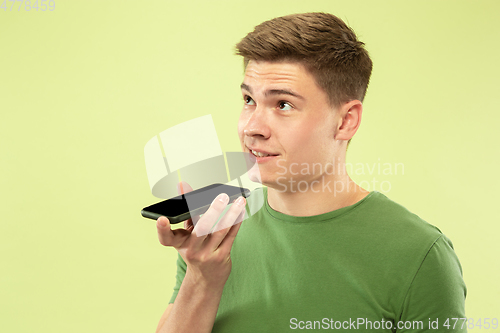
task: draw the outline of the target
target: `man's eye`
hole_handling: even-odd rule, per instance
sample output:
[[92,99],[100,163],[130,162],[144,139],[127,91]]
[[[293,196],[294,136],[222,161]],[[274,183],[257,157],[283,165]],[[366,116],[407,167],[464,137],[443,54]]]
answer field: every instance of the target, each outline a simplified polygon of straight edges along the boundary
[[250,105],[255,105],[255,103],[252,98],[247,95],[245,95],[244,98],[245,104]]
[[284,101],[280,101],[278,104],[279,109],[283,111],[287,111],[292,109],[292,107],[289,103]]

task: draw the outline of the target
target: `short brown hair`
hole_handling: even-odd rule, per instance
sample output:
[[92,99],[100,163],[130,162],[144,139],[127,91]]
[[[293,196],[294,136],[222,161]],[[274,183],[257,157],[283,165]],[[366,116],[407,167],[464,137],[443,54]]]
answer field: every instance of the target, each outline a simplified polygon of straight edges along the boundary
[[327,93],[331,106],[338,107],[347,102],[357,100],[363,101],[368,85],[372,69],[372,62],[367,52],[364,48],[364,43],[358,40],[353,30],[337,17],[331,14],[318,12],[289,15],[272,19],[260,24],[236,45],[236,54],[244,57],[244,64],[245,68],[250,60],[279,61],[295,61],[303,64],[315,78],[319,86]]

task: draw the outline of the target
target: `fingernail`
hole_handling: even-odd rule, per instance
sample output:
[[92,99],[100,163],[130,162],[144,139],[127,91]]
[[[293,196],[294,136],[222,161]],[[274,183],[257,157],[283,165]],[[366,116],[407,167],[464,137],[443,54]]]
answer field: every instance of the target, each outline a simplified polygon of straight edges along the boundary
[[238,198],[235,203],[239,205],[243,205],[244,203],[244,199],[242,196]]
[[222,202],[227,203],[229,200],[229,198],[227,194],[223,193],[222,193],[218,196],[218,200]]
[[163,219],[159,219],[158,222],[158,226],[162,228],[166,227],[167,225],[165,220]]

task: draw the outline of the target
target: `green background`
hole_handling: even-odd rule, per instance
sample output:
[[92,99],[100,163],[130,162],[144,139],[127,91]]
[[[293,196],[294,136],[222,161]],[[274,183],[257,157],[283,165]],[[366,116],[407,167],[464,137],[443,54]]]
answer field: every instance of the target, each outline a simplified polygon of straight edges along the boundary
[[[308,11],[326,11],[337,15],[351,25],[366,46],[375,64],[365,103],[362,124],[348,149],[347,162],[376,168],[375,172],[351,175],[355,181],[379,182],[369,190],[378,190],[440,228],[453,242],[462,264],[468,290],[466,313],[469,318],[500,318],[498,187],[499,93],[499,1],[402,1],[152,1],[55,1],[55,11],[28,11],[15,2],[13,11],[0,9],[0,192],[0,332],[153,332],[171,294],[174,283],[176,250],[159,245],[154,221],[141,218],[139,209],[158,200],[150,193],[142,150],[146,142],[164,129],[203,115],[212,114],[223,151],[240,151],[236,127],[242,104],[239,86],[243,77],[242,60],[234,54],[234,45],[257,24],[277,16]],[[403,163],[405,172],[389,175],[376,171],[385,164]]]

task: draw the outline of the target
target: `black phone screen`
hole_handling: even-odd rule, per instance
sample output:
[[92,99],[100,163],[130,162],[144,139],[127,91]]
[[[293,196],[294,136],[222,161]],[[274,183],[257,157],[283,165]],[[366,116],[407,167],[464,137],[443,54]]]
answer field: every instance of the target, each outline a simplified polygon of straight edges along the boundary
[[[174,217],[181,216],[184,214],[198,210],[197,214],[202,214],[203,209],[208,209],[215,198],[221,193],[226,193],[230,199],[229,203],[240,196],[248,197],[250,193],[249,189],[222,184],[213,184],[172,198],[147,207],[143,209],[142,214],[145,217],[156,219],[161,216],[165,216],[169,218]],[[170,221],[174,223],[181,221],[179,221]]]

